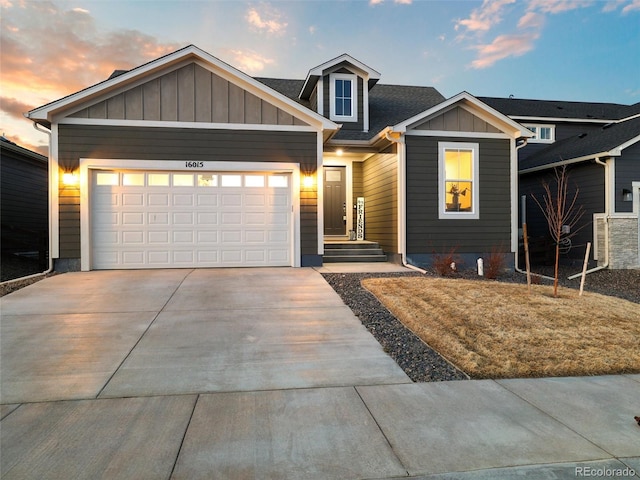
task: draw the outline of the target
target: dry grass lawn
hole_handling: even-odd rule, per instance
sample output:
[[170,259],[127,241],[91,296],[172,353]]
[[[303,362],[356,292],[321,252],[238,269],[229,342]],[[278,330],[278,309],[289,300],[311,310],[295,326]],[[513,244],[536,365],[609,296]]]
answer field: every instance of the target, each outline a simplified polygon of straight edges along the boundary
[[575,290],[560,288],[558,298],[553,298],[553,286],[532,285],[532,294],[528,296],[526,285],[456,279],[407,277],[365,279],[362,283],[406,326],[442,355],[473,378],[499,378],[640,373],[640,305],[622,299],[586,292],[581,298]]

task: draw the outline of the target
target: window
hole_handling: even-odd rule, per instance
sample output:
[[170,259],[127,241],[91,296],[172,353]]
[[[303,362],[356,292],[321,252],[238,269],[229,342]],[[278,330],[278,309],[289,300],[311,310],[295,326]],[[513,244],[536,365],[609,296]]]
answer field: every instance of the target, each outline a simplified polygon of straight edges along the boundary
[[555,140],[555,129],[554,125],[523,125],[535,134],[529,140],[530,143],[553,143]]
[[356,91],[357,79],[356,75],[350,74],[330,74],[330,119],[338,121],[357,121],[357,100]]
[[478,169],[479,147],[476,143],[461,143],[439,142],[439,219],[454,218],[479,219],[478,195],[479,190],[478,179]]

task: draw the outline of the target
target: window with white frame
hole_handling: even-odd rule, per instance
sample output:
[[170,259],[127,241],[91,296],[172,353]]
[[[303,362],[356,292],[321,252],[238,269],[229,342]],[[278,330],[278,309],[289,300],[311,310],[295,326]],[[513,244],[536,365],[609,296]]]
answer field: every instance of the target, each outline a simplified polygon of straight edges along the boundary
[[550,125],[533,124],[529,125],[523,125],[529,130],[534,133],[534,136],[527,140],[532,143],[553,143],[555,140],[555,125]]
[[479,175],[478,171],[479,161],[479,145],[475,143],[439,142],[439,183],[438,187],[439,205],[439,218],[443,219],[450,218],[479,219]]
[[353,122],[357,121],[357,75],[349,74],[336,73],[330,75],[330,102],[330,119],[336,121],[349,122]]

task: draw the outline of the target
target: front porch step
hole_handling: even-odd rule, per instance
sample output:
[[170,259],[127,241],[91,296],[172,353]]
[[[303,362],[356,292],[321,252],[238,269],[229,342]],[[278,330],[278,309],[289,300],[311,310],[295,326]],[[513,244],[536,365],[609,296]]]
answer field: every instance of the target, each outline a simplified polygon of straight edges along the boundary
[[329,242],[324,244],[325,252],[323,259],[323,263],[354,262],[387,262],[387,257],[377,242],[359,241],[346,241],[344,242]]

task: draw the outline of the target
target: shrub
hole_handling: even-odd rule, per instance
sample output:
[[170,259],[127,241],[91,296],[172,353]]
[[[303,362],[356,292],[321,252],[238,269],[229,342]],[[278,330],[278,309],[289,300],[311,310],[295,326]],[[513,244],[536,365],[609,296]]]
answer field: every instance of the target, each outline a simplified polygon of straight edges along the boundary
[[499,275],[503,273],[506,265],[505,253],[499,250],[502,250],[494,247],[491,252],[488,256],[484,263],[484,274],[486,278],[491,279],[496,279]]
[[[450,251],[440,254],[434,254],[433,261],[433,265],[437,273],[442,276],[451,276],[457,273],[460,266],[463,263],[461,258],[455,253],[457,247],[453,247]],[[454,268],[451,268],[453,264]]]

